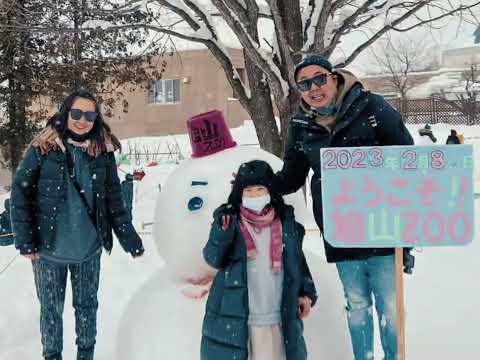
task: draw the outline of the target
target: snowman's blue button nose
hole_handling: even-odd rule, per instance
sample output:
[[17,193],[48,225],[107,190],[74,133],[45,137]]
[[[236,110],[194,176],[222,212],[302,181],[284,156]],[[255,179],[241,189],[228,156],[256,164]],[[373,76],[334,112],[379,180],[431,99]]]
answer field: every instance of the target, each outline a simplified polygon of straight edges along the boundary
[[202,198],[198,197],[194,197],[190,199],[188,203],[188,208],[190,211],[194,211],[198,210],[203,206],[203,202]]

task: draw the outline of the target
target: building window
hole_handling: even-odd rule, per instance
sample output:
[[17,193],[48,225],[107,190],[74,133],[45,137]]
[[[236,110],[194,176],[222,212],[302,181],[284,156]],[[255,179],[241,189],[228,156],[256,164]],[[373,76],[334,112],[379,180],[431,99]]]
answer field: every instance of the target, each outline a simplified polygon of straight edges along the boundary
[[175,104],[180,102],[180,79],[169,79],[167,80],[157,80],[152,82],[149,88],[148,97],[148,104]]

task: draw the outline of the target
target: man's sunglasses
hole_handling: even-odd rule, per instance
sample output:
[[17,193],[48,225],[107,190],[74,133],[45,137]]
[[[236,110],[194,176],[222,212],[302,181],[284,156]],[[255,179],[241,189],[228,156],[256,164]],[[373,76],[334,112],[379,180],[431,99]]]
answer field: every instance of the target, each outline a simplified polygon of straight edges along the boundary
[[98,116],[98,113],[93,111],[85,111],[85,112],[79,109],[70,109],[71,118],[76,121],[80,120],[83,115],[87,121],[91,123],[94,123]]
[[316,86],[320,87],[326,84],[328,75],[330,74],[323,73],[318,75],[317,75],[312,78],[302,80],[302,81],[297,82],[296,86],[298,90],[303,92],[308,91],[309,91],[313,82]]

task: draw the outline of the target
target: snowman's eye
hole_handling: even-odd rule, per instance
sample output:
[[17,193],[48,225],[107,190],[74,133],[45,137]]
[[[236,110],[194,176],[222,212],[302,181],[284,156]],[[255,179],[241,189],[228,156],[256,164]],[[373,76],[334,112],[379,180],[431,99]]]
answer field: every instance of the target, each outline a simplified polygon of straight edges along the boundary
[[193,180],[191,183],[192,188],[194,186],[207,186],[208,184],[208,182],[206,181],[199,181]]
[[200,209],[203,205],[203,199],[197,196],[196,197],[192,197],[189,201],[187,206],[190,211],[196,211]]

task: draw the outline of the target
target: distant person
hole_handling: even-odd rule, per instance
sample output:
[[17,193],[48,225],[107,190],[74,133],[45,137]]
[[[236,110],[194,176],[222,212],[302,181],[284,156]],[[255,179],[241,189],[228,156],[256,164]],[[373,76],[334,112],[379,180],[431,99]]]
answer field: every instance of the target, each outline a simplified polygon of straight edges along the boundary
[[4,211],[0,215],[0,246],[8,246],[13,244],[13,236],[11,227],[10,214],[10,200],[6,199],[4,203]]
[[44,360],[61,360],[63,347],[63,312],[68,271],[70,272],[75,320],[77,360],[93,360],[96,340],[99,279],[102,248],[109,254],[113,246],[112,228],[123,248],[135,258],[141,256],[144,250],[141,240],[134,228],[124,204],[113,151],[121,146],[119,142],[103,119],[99,105],[92,95],[84,91],[73,92],[66,98],[57,113],[48,121],[44,130],[36,136],[28,148],[13,180],[11,199],[11,217],[16,247],[22,255],[32,261],[35,284],[40,306],[40,328]]
[[129,173],[125,175],[125,179],[121,182],[121,186],[122,194],[125,206],[129,213],[131,221],[133,217],[132,215],[133,203],[133,184],[134,176]]
[[451,130],[450,134],[448,137],[446,141],[447,146],[448,145],[455,144],[460,144],[460,140],[457,134],[456,130],[452,129]]
[[431,145],[437,142],[437,138],[433,135],[433,132],[430,125],[426,124],[424,128],[420,128],[418,131],[420,137],[419,141],[416,142],[416,145]]

